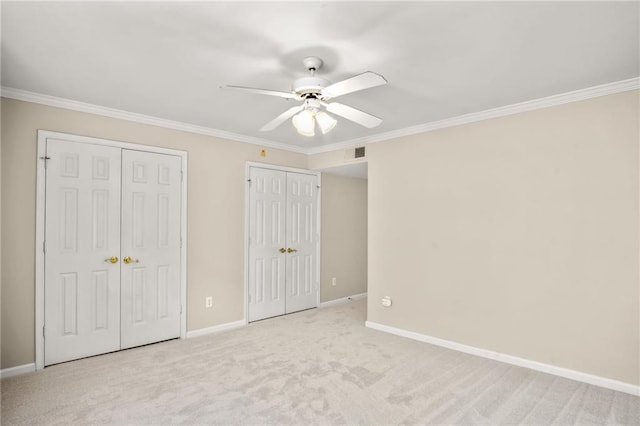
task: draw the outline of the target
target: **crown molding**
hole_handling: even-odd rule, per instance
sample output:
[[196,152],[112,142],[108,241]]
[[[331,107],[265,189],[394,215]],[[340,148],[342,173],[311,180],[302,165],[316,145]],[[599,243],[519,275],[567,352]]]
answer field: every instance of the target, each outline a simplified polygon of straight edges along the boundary
[[318,147],[306,148],[220,130],[106,107],[7,87],[0,88],[2,97],[88,113],[182,131],[277,149],[310,155],[351,148],[431,131],[515,114],[627,91],[640,89],[640,76],[629,79],[601,85],[500,107],[409,127]]
[[370,138],[374,137],[375,135],[334,143],[329,145],[325,145],[317,147],[312,147],[307,149],[306,152],[309,155],[323,153],[364,146],[368,143]]
[[294,152],[306,154],[306,149],[304,148],[239,134],[211,128],[156,117],[77,101],[3,86],[1,90],[1,96],[7,98],[87,113],[144,124],[224,139]]
[[615,82],[532,100],[450,118],[368,136],[334,144],[308,149],[306,154],[314,154],[355,147],[364,145],[436,130],[500,117],[564,104],[617,93],[627,91],[640,89],[640,76],[629,79]]

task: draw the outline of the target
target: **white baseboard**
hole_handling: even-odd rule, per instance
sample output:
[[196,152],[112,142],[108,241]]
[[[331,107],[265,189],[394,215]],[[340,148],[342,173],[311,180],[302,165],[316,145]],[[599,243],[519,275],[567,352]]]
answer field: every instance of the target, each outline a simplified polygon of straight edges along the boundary
[[35,363],[29,363],[31,364],[26,364],[18,366],[8,368],[0,370],[0,378],[5,378],[23,374],[32,372],[36,371]]
[[367,293],[365,292],[366,293],[362,293],[333,300],[320,303],[319,307],[322,308],[333,306],[348,302],[349,301],[362,299],[367,297]]
[[202,336],[243,327],[247,325],[246,321],[244,320],[233,321],[235,322],[226,323],[210,327],[195,330],[187,332],[186,338],[190,338]]
[[597,386],[618,391],[637,396],[640,396],[640,386],[611,379],[586,373],[568,369],[527,359],[475,347],[422,334],[369,321],[365,322],[366,327],[431,344],[466,353],[490,359],[535,370],[554,375]]

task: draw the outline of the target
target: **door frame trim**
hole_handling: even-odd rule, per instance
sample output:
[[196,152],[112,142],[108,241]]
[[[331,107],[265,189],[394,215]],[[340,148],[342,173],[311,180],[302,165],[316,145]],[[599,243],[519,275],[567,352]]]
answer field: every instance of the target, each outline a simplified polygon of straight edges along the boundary
[[44,291],[45,263],[44,247],[45,237],[45,200],[46,178],[45,169],[46,143],[47,139],[59,139],[67,141],[120,148],[155,153],[172,155],[180,157],[182,170],[181,197],[181,261],[180,282],[181,302],[180,325],[180,338],[184,339],[187,335],[187,209],[188,155],[186,151],[111,140],[44,130],[38,130],[37,137],[37,150],[36,205],[35,286],[35,366],[36,370],[44,369],[45,351],[45,339],[44,335],[45,317],[44,308],[45,304]]
[[321,268],[321,209],[322,187],[322,173],[318,171],[274,165],[265,163],[247,161],[245,167],[245,220],[244,227],[245,231],[244,240],[244,323],[249,324],[249,231],[249,220],[250,198],[249,184],[251,168],[258,168],[311,175],[317,177],[318,192],[317,211],[318,224],[317,229],[318,236],[317,243],[317,279],[318,283],[317,302],[316,308],[320,306],[321,294],[321,278],[320,274]]

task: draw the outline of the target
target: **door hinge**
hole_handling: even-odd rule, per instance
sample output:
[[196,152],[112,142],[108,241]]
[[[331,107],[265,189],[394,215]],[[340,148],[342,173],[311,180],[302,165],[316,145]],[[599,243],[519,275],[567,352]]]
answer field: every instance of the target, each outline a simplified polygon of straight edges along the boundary
[[251,185],[252,180],[251,179],[247,179],[247,181],[249,185],[250,187]]
[[46,253],[46,241],[43,241],[43,245],[42,250],[43,248],[43,253]]
[[181,315],[183,311],[183,307],[181,304],[180,306],[180,313]]
[[47,166],[47,160],[49,160],[52,158],[46,155],[42,157],[39,157],[40,159],[44,161],[44,167],[46,170]]
[[43,326],[42,330],[43,334],[43,337],[46,337],[45,332],[45,326]]
[[180,237],[180,248],[184,247],[183,246],[183,240],[181,235]]
[[181,182],[183,182],[184,178],[184,174],[182,170],[180,172],[181,178]]

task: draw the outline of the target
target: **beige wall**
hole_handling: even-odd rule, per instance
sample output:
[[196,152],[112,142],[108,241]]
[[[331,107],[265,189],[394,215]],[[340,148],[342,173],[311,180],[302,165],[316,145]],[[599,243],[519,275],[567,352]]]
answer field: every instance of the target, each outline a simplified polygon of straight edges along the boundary
[[[42,129],[184,150],[189,153],[188,220],[188,329],[193,330],[242,319],[244,315],[244,277],[243,272],[244,250],[244,178],[246,161],[259,161],[288,166],[306,168],[307,160],[305,155],[267,148],[266,159],[259,156],[262,147],[88,114],[2,98],[1,116],[2,184],[2,304],[1,308],[2,368],[34,362],[34,290],[36,143],[37,130]],[[204,297],[213,296],[213,309],[204,309]]]
[[[638,91],[628,92],[368,145],[368,316],[371,321],[639,385],[640,332],[639,255]],[[193,330],[243,318],[243,256],[244,162],[258,161],[312,169],[345,163],[343,152],[307,156],[269,149],[265,160],[259,157],[260,147],[38,105],[2,99],[2,213],[2,368],[33,362],[36,129],[44,129],[186,150],[189,154],[188,329]],[[338,277],[337,291],[342,291],[338,265],[331,267],[331,243],[323,242],[322,301],[335,298],[326,287],[333,275]],[[346,195],[331,190],[332,178],[323,177],[323,208],[340,203],[331,199]],[[381,308],[379,298],[388,295],[394,299],[392,308]],[[214,309],[205,311],[202,299],[213,294]],[[340,222],[331,226],[323,218],[323,234],[341,226]]]
[[[324,302],[367,292],[367,180],[340,176],[323,173],[322,177],[321,248],[321,301]],[[337,285],[333,287],[331,282],[335,276]]]
[[[373,144],[366,147],[369,164],[369,283],[368,319],[373,322],[639,385],[640,334],[639,285],[639,172],[638,91],[627,92]],[[393,307],[382,308],[380,298],[387,295],[393,298]]]

